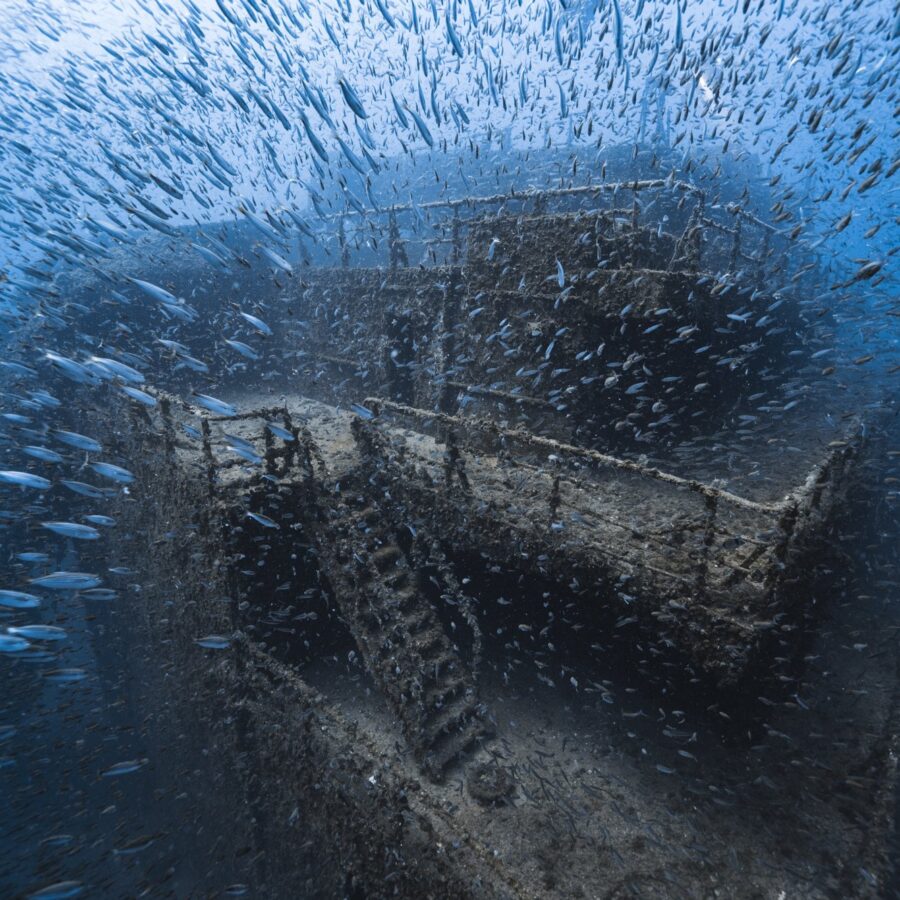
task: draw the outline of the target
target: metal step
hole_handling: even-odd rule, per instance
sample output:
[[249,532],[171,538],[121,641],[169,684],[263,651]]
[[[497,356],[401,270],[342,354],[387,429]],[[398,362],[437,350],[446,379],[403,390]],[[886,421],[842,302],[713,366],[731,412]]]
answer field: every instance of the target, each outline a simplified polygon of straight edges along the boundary
[[[321,560],[334,587],[335,598],[356,639],[366,666],[393,708],[413,753],[432,777],[440,777],[444,766],[453,760],[485,730],[471,723],[478,716],[473,686],[460,657],[438,619],[430,600],[417,589],[418,578],[395,538],[390,519],[384,519],[374,503],[355,509],[343,504],[338,515],[319,518],[328,525],[319,540]],[[348,558],[357,560],[349,569],[341,562]]]
[[464,680],[460,679],[428,689],[425,693],[424,704],[427,710],[431,710],[440,709],[445,706],[466,691],[468,686]]
[[476,714],[476,704],[470,699],[463,696],[430,716],[423,730],[423,743],[429,747],[436,745],[442,737],[452,732],[462,730]]
[[472,747],[478,739],[487,736],[490,732],[480,720],[472,719],[462,730],[446,735],[433,747],[426,753],[422,760],[423,767],[434,779],[441,779],[446,768]]

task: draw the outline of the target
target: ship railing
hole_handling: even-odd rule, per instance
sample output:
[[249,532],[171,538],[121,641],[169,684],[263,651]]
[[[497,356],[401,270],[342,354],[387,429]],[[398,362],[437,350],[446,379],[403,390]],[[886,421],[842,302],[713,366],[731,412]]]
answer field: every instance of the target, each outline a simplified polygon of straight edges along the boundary
[[[838,481],[848,458],[858,450],[863,431],[858,420],[852,420],[842,441],[835,442],[797,487],[776,501],[756,501],[706,482],[677,475],[653,466],[502,425],[490,420],[463,417],[407,406],[381,397],[367,397],[363,402],[377,424],[383,417],[409,421],[414,432],[429,434],[439,443],[451,442],[457,454],[491,452],[507,456],[514,450],[518,465],[529,465],[528,457],[538,455],[541,468],[551,461],[557,473],[577,467],[579,486],[584,487],[583,475],[594,468],[643,480],[649,480],[698,498],[702,505],[702,549],[697,573],[698,587],[705,586],[714,562],[717,571],[728,570],[725,580],[750,578],[754,561],[762,555],[784,563],[793,544]],[[219,493],[222,470],[240,467],[284,479],[296,471],[304,478],[310,478],[316,468],[325,473],[327,467],[301,414],[299,420],[286,404],[242,410],[234,416],[221,417],[199,409],[190,401],[148,386],[145,391],[158,399],[152,410],[121,398],[121,402],[131,414],[132,426],[128,431],[137,442],[147,430],[161,439],[171,469],[200,467],[211,500]],[[260,421],[260,439],[265,449],[258,469],[242,460],[218,460],[213,451],[213,426],[252,420]],[[178,436],[179,413],[187,413],[200,424],[200,441],[188,442]],[[733,562],[719,550],[731,538],[752,549],[744,564]],[[295,437],[279,449],[266,422],[276,420]],[[633,525],[610,510],[593,513],[609,525],[633,532]],[[669,546],[671,534],[640,534],[640,539],[662,548]],[[780,566],[760,572],[764,579],[779,577]],[[771,530],[771,537],[756,537],[752,532],[762,526]],[[549,507],[554,508],[554,496],[549,497]]]
[[[707,191],[689,182],[669,179],[642,179],[636,180],[542,189],[528,189],[492,195],[439,199],[420,203],[401,203],[383,207],[351,207],[325,216],[323,220],[337,223],[336,239],[339,246],[342,267],[350,267],[351,228],[359,246],[368,239],[367,228],[375,235],[383,233],[383,220],[387,219],[389,267],[395,268],[409,264],[408,246],[414,244],[421,246],[434,265],[439,264],[437,248],[447,248],[443,262],[457,265],[465,258],[463,232],[479,219],[478,210],[484,207],[497,207],[501,210],[513,204],[523,209],[530,203],[534,214],[546,213],[552,203],[571,198],[597,199],[607,193],[614,203],[623,192],[635,195],[631,207],[592,208],[566,211],[591,216],[630,221],[632,233],[639,230],[642,210],[636,196],[642,192],[667,190],[684,195],[680,204],[689,197],[696,199],[687,224],[675,238],[675,249],[668,268],[700,271],[706,229],[730,238],[730,250],[726,263],[728,270],[735,273],[743,263],[751,265],[758,280],[763,279],[766,264],[773,252],[773,240],[779,240],[782,253],[787,248],[786,233],[736,204],[707,207]],[[413,215],[419,228],[424,215],[432,211],[444,211],[452,214],[427,224],[440,233],[417,240],[404,236],[398,220],[401,215]],[[467,209],[472,215],[462,216]]]
[[[704,507],[702,555],[697,577],[701,585],[706,583],[710,570],[712,549],[724,540],[736,538],[744,545],[757,547],[751,558],[768,550],[780,563],[785,560],[804,523],[821,507],[824,495],[834,487],[849,455],[857,451],[862,430],[859,420],[853,419],[845,433],[845,440],[837,442],[809,471],[803,480],[780,499],[771,501],[753,500],[700,480],[687,478],[636,461],[613,456],[594,449],[572,445],[519,429],[504,427],[491,420],[468,418],[408,406],[378,397],[367,397],[363,403],[377,418],[386,414],[415,423],[415,430],[427,433],[435,425],[439,426],[435,439],[452,441],[455,451],[484,452],[486,448],[507,453],[515,449],[535,451],[546,461],[552,459],[559,467],[574,462],[582,473],[586,465],[658,482],[701,498]],[[761,540],[748,533],[749,522],[771,526],[773,539]],[[717,555],[716,565],[731,570],[734,577],[745,578],[750,574],[746,567],[733,564]],[[661,547],[669,546],[665,539],[642,533],[641,537]],[[608,524],[630,530],[629,523],[604,516]],[[723,518],[723,508],[737,512]],[[479,432],[473,441],[472,432]]]

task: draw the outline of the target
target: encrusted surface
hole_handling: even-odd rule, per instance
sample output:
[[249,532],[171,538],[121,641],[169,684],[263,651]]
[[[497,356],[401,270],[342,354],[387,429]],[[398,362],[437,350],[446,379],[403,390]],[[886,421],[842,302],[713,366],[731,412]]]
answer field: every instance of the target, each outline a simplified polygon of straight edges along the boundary
[[[303,613],[286,645],[265,647],[253,637],[253,623],[274,601],[241,587],[250,547],[267,548],[268,568],[314,544],[304,502],[325,504],[338,486],[352,494],[370,482],[385,510],[408,509],[398,481],[385,488],[402,437],[405,467],[416,466],[437,485],[448,468],[443,449],[427,436],[361,421],[352,435],[353,416],[310,402],[289,405],[289,419],[316,435],[322,461],[283,472],[278,457],[269,457],[277,483],[259,479],[266,466],[227,467],[217,472],[210,505],[202,446],[179,450],[173,464],[162,468],[145,452],[133,465],[155,484],[156,506],[125,504],[121,515],[148,534],[147,571],[177,570],[180,579],[146,579],[143,639],[160,647],[168,662],[166,683],[146,685],[146,692],[210,728],[212,761],[234,767],[247,797],[248,826],[254,845],[267,850],[258,863],[257,889],[282,897],[310,888],[310,871],[291,847],[318,847],[317,891],[369,896],[448,897],[696,896],[726,888],[732,897],[867,895],[873,888],[858,872],[881,872],[892,806],[894,721],[893,658],[875,641],[867,665],[822,637],[812,649],[824,668],[837,668],[865,693],[868,726],[865,735],[842,731],[840,708],[859,707],[861,697],[829,698],[829,683],[805,686],[803,719],[779,700],[753,746],[720,742],[690,705],[671,716],[655,713],[653,691],[639,674],[612,671],[571,686],[550,666],[556,685],[536,685],[522,668],[502,674],[502,638],[487,633],[477,687],[495,736],[469,756],[469,767],[500,766],[514,787],[503,803],[485,803],[466,789],[466,769],[450,768],[440,783],[424,777],[414,750],[400,735],[388,692],[372,692],[373,680],[342,654],[316,653],[316,624]],[[471,491],[501,491],[508,474],[496,460],[466,456],[464,470]],[[298,612],[312,608],[349,630],[347,597],[302,601],[298,584],[286,598]],[[193,645],[192,636],[210,632],[233,634],[231,650],[208,657]],[[250,438],[260,434],[260,419],[247,418],[211,426]],[[858,608],[829,615],[825,631],[860,627]],[[482,542],[486,532],[470,519],[465,535],[450,528],[449,542]],[[312,650],[307,662],[278,661],[307,634]],[[584,508],[603,490],[603,481],[572,487]],[[542,564],[558,566],[577,553],[575,546],[556,547]],[[806,755],[821,744],[830,748],[826,766],[807,768]],[[274,518],[280,529],[264,529],[245,516],[246,508]],[[474,607],[482,619],[493,599],[486,583]],[[549,474],[525,468],[531,481],[548,485]],[[646,529],[652,516],[649,501],[638,505]],[[478,502],[450,491],[464,510]],[[578,639],[608,644],[599,633]],[[173,680],[192,689],[172,693]],[[543,489],[532,502],[547,503]],[[167,429],[155,426],[161,444]]]

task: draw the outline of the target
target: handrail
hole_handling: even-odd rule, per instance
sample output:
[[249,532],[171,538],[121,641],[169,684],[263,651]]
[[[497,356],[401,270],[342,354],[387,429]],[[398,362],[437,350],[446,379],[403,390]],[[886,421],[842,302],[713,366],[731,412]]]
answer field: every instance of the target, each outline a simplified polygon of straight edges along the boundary
[[337,213],[329,214],[322,219],[329,220],[338,220],[346,217],[361,216],[391,215],[398,212],[429,209],[451,209],[509,201],[524,201],[546,197],[558,197],[591,194],[597,196],[603,192],[614,192],[620,190],[638,191],[661,187],[669,187],[698,195],[706,193],[702,189],[687,182],[678,181],[670,182],[666,179],[652,179],[579,186],[566,188],[530,189],[520,192],[513,190],[506,194],[428,201],[421,204],[397,204],[387,207],[360,211],[353,208]]
[[[619,191],[637,192],[650,189],[667,188],[699,196],[697,208],[692,219],[695,223],[734,236],[733,259],[741,258],[750,263],[764,265],[770,235],[784,236],[785,232],[762,220],[735,204],[717,207],[737,218],[737,229],[702,214],[707,193],[701,188],[688,182],[665,179],[636,179],[632,181],[612,182],[563,188],[529,189],[519,192],[512,188],[509,193],[474,197],[452,198],[427,201],[420,204],[395,204],[388,207],[364,209],[360,205],[323,216],[322,221],[338,221],[340,229],[339,237],[344,265],[348,264],[344,224],[346,219],[354,217],[388,217],[392,228],[396,231],[396,216],[398,212],[444,209],[453,211],[453,234],[451,238],[439,236],[423,240],[426,247],[444,244],[458,245],[460,224],[459,208],[466,207],[474,211],[474,207],[513,201],[523,203],[533,200],[538,206],[538,211],[544,212],[546,199],[553,197],[589,196],[595,199],[605,192],[615,194]],[[758,255],[751,256],[740,250],[740,225],[743,220],[764,231],[763,248]],[[632,210],[632,224],[636,227],[638,211],[636,198]],[[619,211],[590,210],[588,214],[610,215]],[[465,221],[467,227],[471,225],[471,218]]]
[[[432,209],[453,209],[504,202],[512,200],[522,202],[549,197],[560,197],[590,194],[597,196],[604,192],[616,192],[621,190],[638,192],[644,190],[666,187],[705,197],[704,189],[688,182],[663,179],[637,179],[632,181],[612,182],[563,188],[529,189],[519,192],[513,189],[508,193],[483,196],[458,198],[429,201],[419,204],[395,204],[382,208],[359,209],[353,208],[323,216],[324,220],[339,220],[346,217],[394,215],[398,212]],[[739,216],[770,233],[780,235],[783,231],[739,207],[722,207],[729,213]],[[707,219],[704,223],[728,231],[728,227]]]
[[558,453],[580,457],[605,466],[631,472],[688,490],[716,500],[721,500],[742,509],[775,514],[784,513],[796,506],[811,491],[831,461],[834,452],[829,454],[826,460],[814,467],[800,486],[779,501],[763,502],[750,500],[728,491],[713,487],[697,480],[684,478],[658,469],[623,459],[588,448],[579,447],[517,429],[504,428],[495,424],[407,406],[377,397],[367,397],[364,402],[369,408],[384,409],[415,419],[433,419],[449,425],[465,429],[473,427],[492,431],[499,435],[528,443]]

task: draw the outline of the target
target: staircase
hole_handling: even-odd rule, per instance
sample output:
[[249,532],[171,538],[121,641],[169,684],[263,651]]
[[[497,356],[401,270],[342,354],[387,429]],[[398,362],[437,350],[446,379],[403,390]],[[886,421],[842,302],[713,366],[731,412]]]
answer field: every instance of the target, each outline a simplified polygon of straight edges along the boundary
[[365,663],[400,720],[405,737],[419,763],[431,778],[440,779],[446,768],[488,731],[479,716],[474,680],[447,635],[430,601],[420,589],[418,574],[398,544],[389,510],[362,495],[351,497],[341,496],[325,513],[319,548],[321,566],[331,583],[336,601],[355,637]]

